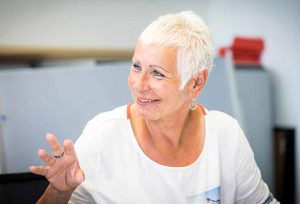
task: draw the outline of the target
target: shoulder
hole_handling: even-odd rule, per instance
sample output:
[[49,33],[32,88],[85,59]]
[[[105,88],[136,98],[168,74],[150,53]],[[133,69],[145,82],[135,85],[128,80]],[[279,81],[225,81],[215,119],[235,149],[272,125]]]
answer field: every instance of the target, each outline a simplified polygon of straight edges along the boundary
[[208,111],[206,110],[205,120],[207,124],[210,128],[215,128],[220,129],[233,131],[240,128],[239,124],[237,120],[231,116],[223,112],[214,110]]
[[239,151],[240,147],[242,141],[243,143],[246,139],[242,129],[239,124],[239,123],[236,119],[229,115],[223,112],[214,110],[212,111],[206,111],[205,121],[206,125],[206,134],[210,139],[211,140],[218,144],[219,151],[227,153],[232,152],[230,153],[235,154]]
[[126,120],[127,118],[127,105],[123,105],[123,106],[118,107],[110,111],[100,113],[95,116],[89,121],[88,120],[88,124],[92,125],[103,124],[113,122],[117,120]]
[[120,124],[126,123],[127,119],[127,105],[123,105],[123,106],[118,107],[110,111],[100,113],[95,116],[90,120],[88,122],[85,128],[86,129],[91,129],[98,132],[98,131],[107,130],[107,129],[117,127],[119,123]]
[[127,123],[127,106],[125,105],[116,108],[110,111],[104,112],[98,114],[89,121],[88,122],[83,130],[81,136],[77,139],[76,144],[81,143],[79,144],[86,143],[98,144],[102,143],[98,140],[101,140],[106,137],[113,135],[116,135],[126,127]]
[[110,111],[101,113],[98,114],[89,121],[84,128],[82,134],[78,138],[75,144],[75,148],[79,159],[81,163],[86,164],[94,162],[99,159],[97,155],[101,155],[104,151],[108,151],[112,145],[119,144],[122,137],[124,135],[128,132],[127,107],[125,104],[124,106],[118,107]]

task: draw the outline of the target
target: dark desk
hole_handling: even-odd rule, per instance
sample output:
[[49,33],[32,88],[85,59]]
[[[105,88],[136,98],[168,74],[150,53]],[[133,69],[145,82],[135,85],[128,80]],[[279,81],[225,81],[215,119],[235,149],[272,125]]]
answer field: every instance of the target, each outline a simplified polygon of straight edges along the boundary
[[28,204],[35,203],[38,199],[43,193],[48,185],[48,181],[44,177],[29,173],[24,173],[4,174],[0,174],[0,204]]

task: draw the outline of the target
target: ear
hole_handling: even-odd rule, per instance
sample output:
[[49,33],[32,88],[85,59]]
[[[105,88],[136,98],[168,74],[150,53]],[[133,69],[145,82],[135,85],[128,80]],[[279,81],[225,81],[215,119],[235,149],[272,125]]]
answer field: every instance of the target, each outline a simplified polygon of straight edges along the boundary
[[193,98],[197,98],[202,91],[205,84],[207,80],[208,76],[208,71],[209,70],[205,69],[199,73],[193,80],[194,80],[194,87],[193,85],[192,92]]

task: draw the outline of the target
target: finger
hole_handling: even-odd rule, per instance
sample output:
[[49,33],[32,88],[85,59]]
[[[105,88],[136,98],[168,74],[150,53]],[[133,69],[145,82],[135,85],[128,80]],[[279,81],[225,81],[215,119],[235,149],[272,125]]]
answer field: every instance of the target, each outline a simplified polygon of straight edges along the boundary
[[52,158],[45,150],[41,149],[38,151],[39,158],[40,157],[43,161],[43,162],[49,166],[53,165],[55,163],[55,159]]
[[46,167],[42,166],[30,166],[29,168],[30,172],[31,172],[35,174],[41,175],[42,176],[46,176],[48,171],[48,169]]
[[58,141],[54,134],[48,133],[46,134],[46,138],[48,142],[50,145],[51,151],[52,149],[53,154],[57,155],[61,154],[61,148],[62,150],[61,146]]
[[69,155],[76,155],[75,149],[73,143],[70,139],[68,139],[64,141],[64,149],[66,154]]

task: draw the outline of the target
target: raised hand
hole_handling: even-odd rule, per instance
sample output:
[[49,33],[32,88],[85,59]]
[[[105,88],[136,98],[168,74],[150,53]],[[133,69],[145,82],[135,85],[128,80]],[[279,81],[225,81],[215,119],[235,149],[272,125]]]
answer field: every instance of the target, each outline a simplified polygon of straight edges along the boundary
[[50,184],[48,188],[52,188],[52,192],[57,192],[55,193],[61,194],[70,192],[74,191],[79,184],[84,181],[85,177],[84,176],[84,172],[81,170],[73,144],[71,140],[65,140],[62,147],[59,143],[56,137],[52,134],[48,133],[46,136],[47,140],[49,143],[52,151],[52,155],[49,155],[45,150],[41,149],[38,152],[39,157],[45,162],[46,166],[30,166],[30,172],[44,176],[47,178]]

